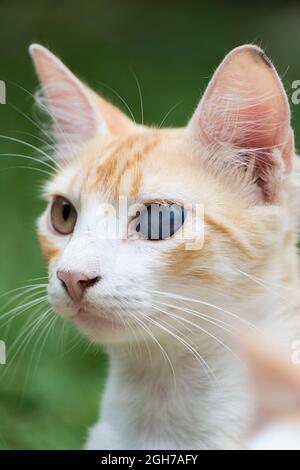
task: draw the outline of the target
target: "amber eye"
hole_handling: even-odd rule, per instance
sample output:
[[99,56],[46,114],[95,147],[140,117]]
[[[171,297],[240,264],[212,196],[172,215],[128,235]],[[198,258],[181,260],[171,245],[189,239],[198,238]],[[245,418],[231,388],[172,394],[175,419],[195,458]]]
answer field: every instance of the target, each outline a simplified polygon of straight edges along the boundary
[[51,211],[51,222],[53,227],[58,233],[67,235],[73,232],[76,223],[77,217],[77,213],[73,205],[67,200],[62,197],[58,196],[54,200],[52,204]]

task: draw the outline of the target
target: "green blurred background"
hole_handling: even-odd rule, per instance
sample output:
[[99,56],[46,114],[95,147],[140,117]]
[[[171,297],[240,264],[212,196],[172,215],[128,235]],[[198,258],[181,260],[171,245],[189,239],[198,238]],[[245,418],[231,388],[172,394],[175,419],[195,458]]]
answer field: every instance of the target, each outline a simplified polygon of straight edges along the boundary
[[[298,1],[250,2],[249,8],[237,2],[224,1],[196,2],[119,0],[81,1],[1,1],[0,6],[0,78],[7,83],[7,105],[0,105],[0,134],[38,144],[38,140],[30,134],[43,137],[30,119],[35,119],[32,97],[18,86],[34,92],[38,84],[27,52],[29,43],[38,42],[47,46],[60,56],[71,69],[106,97],[124,109],[123,103],[109,87],[113,88],[130,106],[137,120],[141,119],[140,101],[134,73],[138,79],[142,90],[145,122],[149,124],[159,124],[165,116],[165,125],[171,126],[184,125],[191,114],[213,70],[229,49],[246,42],[254,42],[264,47],[278,69],[290,94],[292,81],[300,78],[300,6]],[[23,299],[14,300],[12,293],[0,298],[0,339],[6,339],[8,350],[8,364],[0,367],[0,449],[52,449],[81,448],[87,428],[96,419],[100,392],[105,381],[107,361],[102,351],[77,338],[76,333],[58,321],[51,330],[49,324],[42,325],[35,334],[18,338],[33,313],[30,309],[17,316],[10,324],[8,332],[2,316]],[[15,153],[37,156],[37,152],[21,144],[0,137],[0,202],[1,220],[0,243],[0,294],[27,284],[29,279],[45,276],[46,270],[38,249],[35,234],[35,221],[43,206],[38,193],[46,175],[34,170],[14,167],[26,165],[43,169],[41,165],[2,154]],[[291,106],[297,142],[300,136],[300,106]],[[24,337],[30,343],[22,345]]]

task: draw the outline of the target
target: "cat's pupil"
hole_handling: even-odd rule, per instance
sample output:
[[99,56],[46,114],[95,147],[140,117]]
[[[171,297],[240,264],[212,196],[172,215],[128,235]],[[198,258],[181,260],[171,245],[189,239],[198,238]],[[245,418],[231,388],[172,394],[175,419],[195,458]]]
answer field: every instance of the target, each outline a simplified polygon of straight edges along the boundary
[[65,221],[67,221],[70,215],[71,210],[71,206],[67,203],[63,203],[62,210],[62,214],[64,222]]

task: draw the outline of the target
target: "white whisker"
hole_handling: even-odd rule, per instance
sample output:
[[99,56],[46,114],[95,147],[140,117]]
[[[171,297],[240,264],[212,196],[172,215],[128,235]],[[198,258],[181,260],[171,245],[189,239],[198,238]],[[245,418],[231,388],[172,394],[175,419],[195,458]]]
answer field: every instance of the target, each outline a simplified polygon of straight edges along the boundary
[[[162,312],[168,315],[172,318],[177,318],[179,319],[183,322],[185,322],[196,328],[208,336],[213,339],[227,350],[243,365],[245,365],[243,363],[237,354],[225,343],[223,341],[207,330],[199,325],[189,320],[182,316],[179,316],[168,311],[163,310],[159,310]],[[230,333],[230,332],[231,331],[227,330],[226,331]],[[151,307],[155,308],[154,306]]]
[[136,75],[132,70],[132,74],[136,83],[138,90],[139,97],[140,101],[141,119],[141,122],[143,126],[144,124],[144,108],[142,94],[140,84]]
[[[143,323],[141,319],[136,316],[132,313],[131,314],[131,315],[144,331],[148,333],[148,334],[159,348],[164,358],[167,362],[169,365],[171,369],[174,381],[174,386],[176,391],[176,376],[173,364],[172,363],[169,356],[163,347],[155,336],[147,326]],[[149,320],[149,318],[146,314],[142,315]]]
[[[210,367],[197,350],[193,348],[191,344],[189,342],[185,341],[186,336],[184,335],[179,336],[168,328],[162,325],[157,321],[153,318],[147,315],[143,314],[147,319],[149,321],[173,337],[187,349],[188,349],[191,354],[199,361],[203,368],[205,372],[209,371],[214,379],[215,380],[217,381],[214,373]],[[153,306],[151,307],[159,311],[161,309]],[[170,326],[167,322],[163,321],[165,323],[169,326]],[[141,303],[142,305],[142,302],[136,301],[137,303]],[[175,331],[177,331],[178,332],[179,331],[175,329]]]
[[242,323],[249,328],[256,330],[258,333],[262,334],[255,324],[253,324],[247,320],[232,312],[228,311],[228,310],[216,305],[212,304],[212,303],[177,294],[155,290],[153,290],[149,292],[151,292],[158,295],[164,296],[175,299],[181,300],[198,304],[210,307],[235,319]]

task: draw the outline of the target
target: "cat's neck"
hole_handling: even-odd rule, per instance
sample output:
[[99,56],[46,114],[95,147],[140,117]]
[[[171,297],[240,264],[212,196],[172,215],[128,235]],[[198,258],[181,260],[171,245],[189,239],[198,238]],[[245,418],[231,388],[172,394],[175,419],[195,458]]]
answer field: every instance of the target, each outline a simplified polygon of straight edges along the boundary
[[[213,353],[204,355],[202,350],[202,362],[198,356],[175,344],[169,347],[164,344],[165,356],[158,346],[148,348],[144,347],[128,350],[118,347],[113,347],[109,349],[110,361],[110,373],[103,401],[102,416],[105,421],[112,423],[121,435],[121,440],[127,442],[128,448],[138,445],[143,448],[176,448],[176,445],[186,448],[205,448],[210,446],[206,433],[205,424],[209,422],[211,412],[209,404],[214,402],[214,396],[226,388],[228,392],[228,401],[231,395],[233,404],[241,381],[234,378],[234,366],[228,367],[230,353],[224,350],[222,354]],[[223,417],[228,415],[228,406],[221,400],[216,400],[217,415]],[[224,435],[218,435],[218,430],[221,426],[216,425],[215,436],[209,436],[219,445],[220,440],[225,439]],[[228,417],[228,429],[227,435],[231,435],[233,431],[233,423]],[[238,386],[228,389],[227,385],[235,382]],[[240,403],[241,416],[245,405]],[[129,423],[133,424],[130,428],[129,435]],[[171,423],[177,423],[174,428]]]

